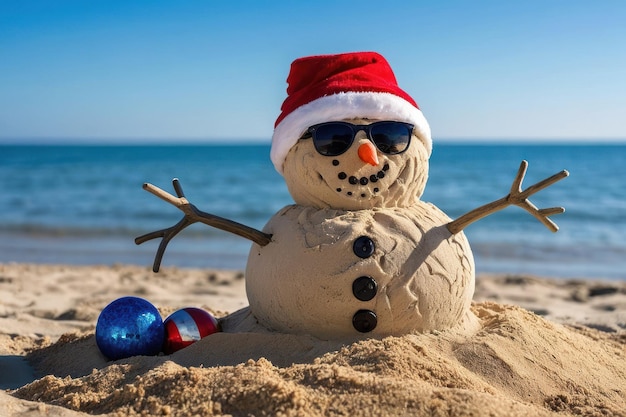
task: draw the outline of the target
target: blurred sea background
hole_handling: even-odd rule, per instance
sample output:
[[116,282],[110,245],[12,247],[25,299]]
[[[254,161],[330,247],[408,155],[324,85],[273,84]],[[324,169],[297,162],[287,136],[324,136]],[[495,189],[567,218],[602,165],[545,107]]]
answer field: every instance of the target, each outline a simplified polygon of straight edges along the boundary
[[[151,266],[160,238],[138,246],[133,243],[136,236],[173,225],[183,216],[179,210],[142,189],[143,182],[150,182],[174,194],[171,179],[179,178],[187,198],[201,210],[261,229],[274,213],[292,201],[282,177],[275,171],[269,159],[269,144],[204,145],[111,145],[0,145],[0,262],[22,262],[76,264],[108,264],[127,263]],[[531,197],[531,201],[540,208],[564,205],[566,213],[550,217],[561,227],[555,235],[528,213],[517,207],[511,207],[470,225],[465,231],[473,249],[478,273],[520,273],[563,278],[626,279],[626,144],[540,144],[456,143],[437,143],[430,161],[430,174],[423,200],[432,202],[453,218],[507,194],[522,159],[530,161],[524,188],[565,168],[571,173],[569,177]],[[185,230],[170,242],[161,266],[199,267],[243,270],[251,243],[243,238],[196,223]]]

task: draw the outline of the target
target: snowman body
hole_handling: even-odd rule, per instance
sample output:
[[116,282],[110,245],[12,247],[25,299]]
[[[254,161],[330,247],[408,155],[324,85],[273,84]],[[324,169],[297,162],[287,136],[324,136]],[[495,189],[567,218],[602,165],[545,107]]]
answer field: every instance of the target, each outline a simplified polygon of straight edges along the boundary
[[[322,338],[337,338],[365,333],[380,336],[447,329],[459,324],[468,313],[474,290],[474,263],[470,247],[463,233],[451,234],[445,226],[451,219],[435,206],[419,200],[427,183],[429,151],[415,135],[407,151],[396,155],[387,155],[376,150],[364,132],[359,132],[350,149],[337,157],[320,156],[309,139],[297,141],[286,156],[284,164],[284,179],[296,204],[286,207],[273,216],[263,229],[273,237],[267,246],[253,245],[248,258],[246,272],[246,288],[251,311],[261,325],[276,331],[309,334]],[[372,154],[377,153],[376,161],[364,162],[361,148],[370,148]],[[371,123],[371,120],[351,119],[355,123]]]
[[270,220],[263,231],[273,234],[272,243],[262,247],[255,244],[251,249],[246,272],[246,287],[252,313],[263,326],[281,332],[310,334],[323,339],[343,337],[365,333],[382,336],[451,328],[460,323],[469,309],[474,289],[474,264],[468,241],[462,233],[451,235],[444,225],[451,219],[433,205],[418,201],[414,206],[403,208],[379,208],[348,211],[297,205],[285,207]]

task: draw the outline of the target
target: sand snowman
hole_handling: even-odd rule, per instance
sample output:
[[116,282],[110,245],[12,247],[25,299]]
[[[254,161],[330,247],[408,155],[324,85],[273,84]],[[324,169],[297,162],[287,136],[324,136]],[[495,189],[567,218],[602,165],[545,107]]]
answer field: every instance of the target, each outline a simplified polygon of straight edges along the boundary
[[246,268],[246,289],[252,315],[267,329],[286,333],[309,334],[324,339],[363,335],[381,336],[449,329],[471,321],[470,305],[474,291],[475,269],[471,248],[462,230],[471,223],[509,205],[517,205],[527,210],[554,232],[559,229],[547,216],[564,212],[562,208],[538,209],[528,200],[529,196],[568,175],[565,170],[522,191],[521,183],[528,165],[523,161],[508,195],[453,220],[432,204],[420,200],[427,182],[432,144],[429,126],[416,102],[400,88],[387,61],[378,53],[365,52],[300,58],[293,62],[288,79],[288,94],[276,123],[272,140],[271,159],[278,172],[282,174],[295,203],[277,212],[261,231],[200,211],[186,200],[179,183],[175,180],[176,197],[150,184],[143,185],[147,190],[180,208],[186,215],[177,225],[136,238],[138,244],[157,237],[163,237],[153,268],[157,271],[169,240],[191,223],[200,222],[238,234],[253,241]]

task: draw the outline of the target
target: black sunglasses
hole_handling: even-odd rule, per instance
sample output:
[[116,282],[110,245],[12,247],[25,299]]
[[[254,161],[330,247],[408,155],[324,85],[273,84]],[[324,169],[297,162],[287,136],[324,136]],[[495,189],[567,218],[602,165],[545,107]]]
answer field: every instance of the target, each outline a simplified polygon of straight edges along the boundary
[[398,154],[404,152],[409,146],[413,128],[412,124],[394,121],[381,121],[366,125],[357,125],[346,122],[334,121],[314,125],[309,127],[301,139],[307,139],[312,137],[314,145],[318,153],[325,156],[336,156],[340,155],[348,150],[352,144],[357,133],[363,129],[366,133],[368,139],[373,142],[380,151],[386,154]]

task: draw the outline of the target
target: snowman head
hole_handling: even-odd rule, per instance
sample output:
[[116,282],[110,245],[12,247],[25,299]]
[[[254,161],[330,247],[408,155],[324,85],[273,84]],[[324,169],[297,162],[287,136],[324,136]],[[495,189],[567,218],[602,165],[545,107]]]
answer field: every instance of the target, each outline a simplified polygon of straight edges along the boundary
[[[428,175],[428,152],[413,132],[413,126],[404,122],[361,119],[349,119],[338,122],[329,122],[315,126],[289,150],[284,163],[284,177],[290,193],[296,203],[321,208],[332,208],[346,210],[368,209],[376,207],[405,207],[413,204],[422,195]],[[397,144],[389,146],[380,138],[396,139]],[[330,136],[334,129],[338,134]]]
[[432,147],[429,126],[417,104],[408,94],[399,88],[390,66],[382,56],[373,52],[306,57],[293,61],[288,79],[287,97],[282,106],[282,112],[276,122],[272,143],[271,158],[278,172],[284,175],[289,190],[296,203],[318,207],[351,210],[379,207],[401,207],[410,205],[422,195],[428,174],[428,160]]

